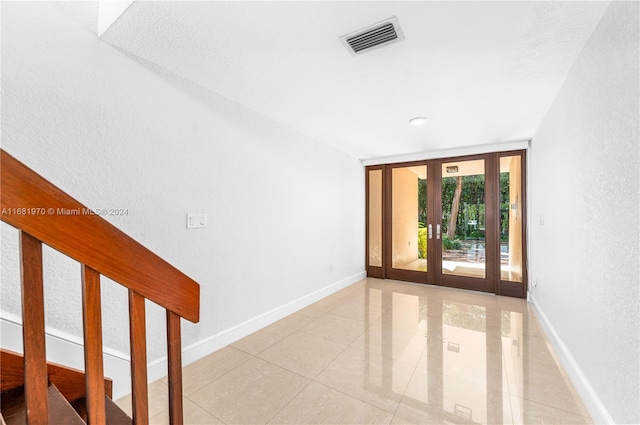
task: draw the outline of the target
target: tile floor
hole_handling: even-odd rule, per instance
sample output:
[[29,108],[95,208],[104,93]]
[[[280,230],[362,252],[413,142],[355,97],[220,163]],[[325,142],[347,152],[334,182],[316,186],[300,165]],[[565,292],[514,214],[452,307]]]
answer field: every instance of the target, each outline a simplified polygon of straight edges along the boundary
[[[365,279],[263,329],[184,368],[185,423],[196,424],[454,424],[459,423],[498,424],[592,424],[589,416],[564,372],[533,314],[524,300],[387,280]],[[166,379],[150,384],[150,423],[168,424]],[[131,409],[128,397],[117,401],[126,411]]]

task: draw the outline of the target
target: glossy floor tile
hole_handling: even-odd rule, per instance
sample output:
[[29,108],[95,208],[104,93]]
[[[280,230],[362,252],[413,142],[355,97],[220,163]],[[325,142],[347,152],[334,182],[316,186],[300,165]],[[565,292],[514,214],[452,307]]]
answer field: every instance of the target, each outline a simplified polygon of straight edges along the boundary
[[[244,362],[252,358],[251,356],[233,347],[226,347],[183,368],[183,395],[188,396],[201,388],[217,379]],[[166,377],[162,380],[167,383]]]
[[225,423],[230,424],[243,424],[266,423],[270,420],[300,392],[307,386],[310,381],[303,377],[287,370],[257,358],[252,358],[232,371],[202,388],[189,397],[193,402]]
[[329,340],[301,332],[296,332],[259,354],[258,357],[269,362],[299,374],[308,378],[313,379],[342,353],[347,347],[347,345],[339,344]]
[[371,405],[321,384],[312,382],[288,405],[269,423],[277,424],[389,424],[393,415]]
[[[379,279],[365,279],[184,368],[185,423],[204,424],[522,424],[592,424],[589,416],[562,368],[534,315],[524,300],[458,290]],[[150,423],[167,423],[166,379],[150,385]],[[117,401],[125,410],[130,409],[130,397]]]

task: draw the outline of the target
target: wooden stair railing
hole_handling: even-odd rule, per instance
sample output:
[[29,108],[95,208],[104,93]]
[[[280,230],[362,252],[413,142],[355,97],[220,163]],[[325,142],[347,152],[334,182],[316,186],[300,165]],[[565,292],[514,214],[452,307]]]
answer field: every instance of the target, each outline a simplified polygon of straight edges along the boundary
[[103,372],[100,285],[100,274],[128,288],[131,353],[132,411],[134,424],[148,424],[148,415],[145,298],[166,309],[170,423],[181,424],[183,419],[180,317],[198,323],[200,289],[198,284],[162,259],[4,151],[0,149],[1,220],[18,229],[20,233],[24,359],[24,381],[28,423],[33,424],[45,424],[48,417],[47,395],[48,387],[45,345],[42,252],[43,243],[82,263],[82,287],[86,399],[87,418],[90,424],[105,424],[105,390]]

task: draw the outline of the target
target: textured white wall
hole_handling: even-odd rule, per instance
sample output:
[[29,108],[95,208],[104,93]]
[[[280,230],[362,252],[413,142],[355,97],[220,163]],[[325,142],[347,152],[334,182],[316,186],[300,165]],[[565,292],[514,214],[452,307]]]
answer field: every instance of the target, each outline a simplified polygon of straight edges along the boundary
[[[640,286],[639,195],[640,189],[639,158],[639,2],[612,2],[573,67],[556,99],[532,140],[531,157],[531,277],[539,283],[533,292],[536,302],[549,320],[613,418],[617,423],[640,424],[640,339]],[[540,216],[544,216],[544,225],[540,224]]]
[[[45,3],[2,3],[2,143],[4,149],[91,208],[128,207],[129,215],[107,219],[201,284],[201,323],[184,325],[183,345],[191,344],[364,270],[364,171],[359,161],[213,93],[202,93],[197,87],[132,60]],[[45,254],[47,325],[75,335],[81,335],[79,265],[49,250]],[[128,353],[126,291],[107,283],[103,289],[105,346]],[[2,311],[20,315],[16,231],[2,224]],[[158,307],[148,307],[149,361],[164,355],[164,314]],[[186,230],[186,212],[208,212],[208,229]]]

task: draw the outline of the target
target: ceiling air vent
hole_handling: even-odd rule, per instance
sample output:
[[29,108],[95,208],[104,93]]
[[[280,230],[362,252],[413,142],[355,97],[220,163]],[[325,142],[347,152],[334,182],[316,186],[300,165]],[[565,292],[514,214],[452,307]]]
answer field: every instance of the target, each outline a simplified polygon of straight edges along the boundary
[[340,37],[341,41],[352,55],[357,55],[374,48],[390,44],[404,39],[404,35],[395,16],[384,21],[380,22],[344,36]]

